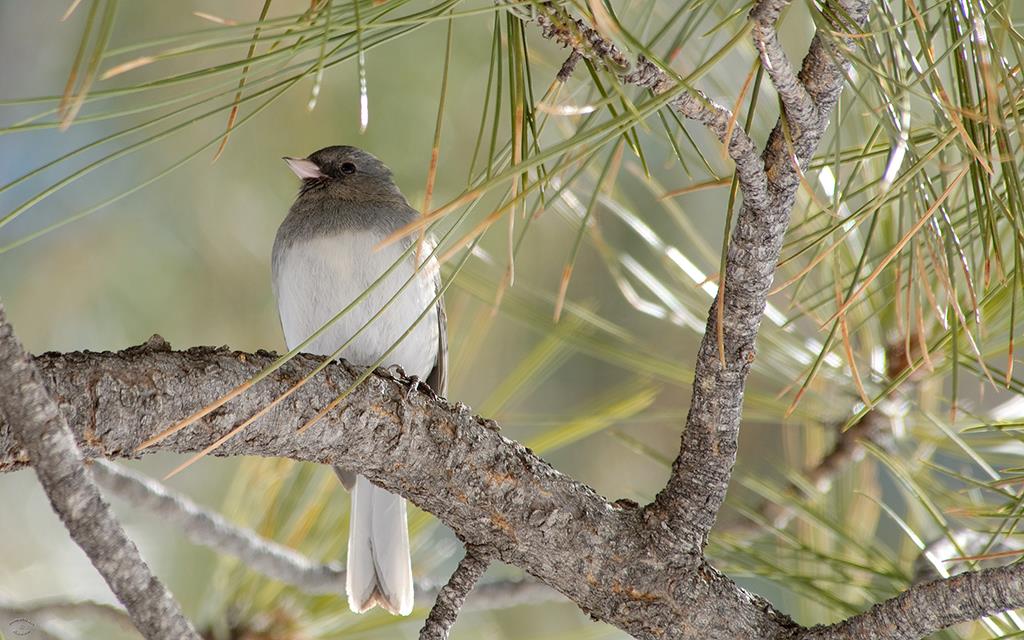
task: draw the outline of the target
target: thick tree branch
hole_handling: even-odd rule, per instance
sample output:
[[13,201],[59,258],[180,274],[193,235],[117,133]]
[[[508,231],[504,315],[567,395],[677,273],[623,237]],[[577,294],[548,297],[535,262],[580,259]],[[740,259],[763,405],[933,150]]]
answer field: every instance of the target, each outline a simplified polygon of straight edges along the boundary
[[[281,406],[217,451],[217,455],[262,455],[325,463],[342,462],[439,517],[469,544],[485,545],[497,558],[520,567],[557,589],[595,618],[614,624],[639,638],[748,638],[784,640],[803,637],[844,638],[883,637],[890,609],[914,619],[913,607],[926,607],[923,629],[971,618],[970,607],[976,605],[977,616],[1022,604],[1019,569],[990,570],[916,588],[899,604],[885,603],[883,613],[867,613],[845,625],[803,630],[760,598],[745,592],[702,560],[679,554],[673,538],[648,530],[639,510],[607,502],[588,487],[557,472],[520,445],[501,437],[494,423],[472,416],[463,405],[451,405],[425,392],[409,391],[408,382],[379,369],[331,414],[305,432],[295,430],[350,384],[359,371],[342,364],[333,364]],[[270,353],[245,354],[221,349],[162,350],[151,345],[116,353],[45,354],[36,358],[36,364],[87,457],[131,457],[137,445],[160,428],[214,400],[274,360]],[[301,354],[228,406],[153,448],[190,453],[201,450],[295,382],[321,360]],[[9,423],[0,420],[0,472],[25,467],[31,456],[14,442]],[[957,617],[932,615],[931,600],[954,605]],[[490,596],[483,584],[470,597],[467,607]],[[877,625],[877,636],[864,630]]]
[[439,591],[436,601],[419,635],[420,640],[447,640],[450,631],[470,592],[486,570],[489,563],[489,555],[482,549],[468,545],[464,558],[459,563],[446,585]]
[[[819,127],[807,130],[789,145],[781,122],[772,130],[763,157],[771,194],[768,202],[751,199],[746,192],[729,242],[724,279],[717,295],[725,297],[720,340],[716,300],[711,306],[707,327],[698,354],[691,404],[682,439],[681,451],[674,463],[668,483],[646,510],[646,515],[681,539],[685,548],[703,548],[727,492],[736,455],[743,396],[748,373],[755,356],[755,342],[800,181],[794,162],[802,166],[812,157],[844,84],[848,64],[835,46],[833,35],[815,34],[798,77],[819,109]],[[838,0],[846,12],[861,24],[867,18],[868,0]]]
[[964,573],[952,577],[915,586],[898,596],[876,605],[867,611],[837,624],[812,629],[802,636],[807,640],[830,640],[870,638],[884,638],[892,640],[915,640],[955,624],[978,619],[984,616],[1024,606],[1024,563],[1009,566]]
[[[360,371],[341,363],[329,365],[320,375],[215,452],[219,455],[259,455],[344,465],[410,500],[451,527],[464,542],[493,550],[496,559],[519,567],[560,592],[594,617],[612,623],[639,638],[722,637],[777,637],[796,626],[762,599],[747,593],[698,558],[682,556],[663,536],[648,529],[638,509],[608,502],[588,487],[558,472],[520,445],[502,437],[493,422],[473,416],[466,408],[409,388],[408,382],[386,371],[377,370],[325,418],[299,434],[296,430],[352,383]],[[133,457],[142,440],[215,400],[275,360],[274,353],[247,354],[203,347],[175,353],[152,341],[146,346],[115,353],[44,354],[35,361],[87,457]],[[231,403],[152,448],[189,454],[201,450],[296,383],[322,359],[300,354]],[[8,424],[0,422],[0,472],[27,465],[30,455],[13,442]]]
[[4,417],[8,437],[13,436],[32,460],[37,476],[53,507],[75,541],[83,550],[119,600],[124,604],[134,624],[147,639],[179,640],[199,637],[163,584],[154,576],[100,494],[84,465],[82,456],[59,408],[50,396],[31,358],[24,351],[7,321],[4,309],[0,304],[0,412]]

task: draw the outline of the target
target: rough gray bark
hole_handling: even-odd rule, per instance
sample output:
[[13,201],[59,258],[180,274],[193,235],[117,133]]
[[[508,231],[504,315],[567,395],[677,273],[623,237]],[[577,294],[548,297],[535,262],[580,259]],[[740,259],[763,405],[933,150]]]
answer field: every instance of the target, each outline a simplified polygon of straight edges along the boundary
[[[814,125],[790,130],[791,143],[780,120],[770,135],[762,157],[769,186],[767,199],[754,199],[746,190],[728,248],[725,273],[718,295],[724,297],[722,341],[725,359],[720,361],[716,302],[712,304],[706,330],[698,354],[690,409],[682,439],[681,451],[674,463],[669,482],[648,509],[649,516],[662,521],[676,533],[703,548],[727,492],[736,455],[744,389],[749,370],[755,356],[755,342],[800,181],[795,164],[802,167],[810,160],[827,126],[829,116],[841,93],[849,64],[834,44],[836,36],[815,34],[798,77],[815,106]],[[843,0],[836,3],[859,25],[867,19],[868,0]],[[754,12],[768,3],[757,3]]]
[[[302,434],[295,431],[353,381],[359,370],[335,363],[291,398],[220,449],[214,455],[260,455],[330,464],[340,461],[437,516],[466,541],[493,549],[498,559],[521,568],[556,589],[598,619],[617,625],[638,638],[797,638],[805,636],[863,638],[863,626],[886,618],[871,611],[834,627],[803,630],[761,598],[745,592],[705,562],[678,555],[675,539],[643,520],[640,509],[608,502],[588,487],[556,471],[519,444],[503,438],[493,422],[473,416],[466,407],[413,390],[389,371],[378,370],[331,414]],[[36,358],[37,366],[86,457],[133,457],[135,448],[149,435],[217,398],[274,360],[271,353],[248,354],[201,347],[179,353],[146,346],[120,352],[45,354]],[[962,575],[936,583],[905,601],[911,607],[952,585],[943,603],[942,625],[976,618],[995,610],[1024,605],[1024,582],[1014,570]],[[197,452],[281,393],[321,360],[302,354],[229,405],[152,448],[183,453]],[[0,422],[0,472],[26,467],[31,456],[14,441],[9,424]],[[468,602],[487,597],[486,585],[479,587]]]
[[[694,625],[694,620],[713,620],[722,637],[776,637],[795,625],[763,600],[747,593],[704,562],[678,556],[676,546],[658,530],[648,529],[637,508],[612,504],[585,485],[556,471],[521,445],[503,438],[494,423],[472,415],[466,407],[410,390],[406,381],[380,369],[323,419],[302,433],[295,432],[343,389],[348,388],[360,371],[342,363],[329,365],[322,374],[214,453],[221,456],[258,455],[345,465],[437,516],[466,542],[493,550],[496,558],[519,567],[565,595],[585,611],[642,638],[686,637],[706,627]],[[134,457],[136,447],[150,435],[215,400],[275,360],[272,353],[249,354],[201,347],[181,352],[166,351],[157,340],[123,352],[44,354],[35,361],[87,457]],[[185,453],[198,452],[271,401],[321,361],[317,356],[300,355],[236,400],[150,449]],[[24,467],[31,458],[13,440],[7,423],[0,424],[0,471]]]
[[468,545],[465,555],[448,581],[439,592],[434,605],[419,635],[420,640],[447,640],[450,631],[469,593],[486,570],[489,563],[489,556],[484,550]]
[[801,636],[808,640],[836,640],[854,638],[884,638],[894,640],[915,640],[957,623],[1019,607],[1024,603],[1024,564],[1019,563],[1009,566],[964,573],[952,577],[915,586],[896,597],[874,606],[867,611],[837,624],[812,629]]
[[755,4],[750,13],[753,41],[759,52],[763,67],[768,74],[782,102],[789,125],[799,131],[815,129],[820,126],[820,112],[818,106],[793,68],[779,40],[776,24],[782,12],[789,3],[789,0],[766,0]]
[[167,589],[152,573],[100,494],[86,469],[74,438],[60,410],[49,394],[31,357],[25,353],[7,321],[4,307],[0,304],[0,413],[4,418],[5,437],[12,445],[16,440],[23,455],[32,458],[35,472],[55,511],[64,523],[73,539],[86,554],[116,596],[126,608],[134,624],[149,639],[179,640],[199,637]]

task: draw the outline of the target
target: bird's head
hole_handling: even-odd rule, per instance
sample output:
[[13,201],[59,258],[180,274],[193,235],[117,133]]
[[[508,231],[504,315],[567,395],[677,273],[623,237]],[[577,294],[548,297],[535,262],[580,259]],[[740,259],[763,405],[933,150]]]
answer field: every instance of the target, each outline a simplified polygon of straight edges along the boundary
[[308,199],[379,200],[405,199],[392,179],[392,173],[385,164],[371,154],[353,146],[330,146],[319,150],[305,158],[284,157],[291,170],[302,180],[299,199]]

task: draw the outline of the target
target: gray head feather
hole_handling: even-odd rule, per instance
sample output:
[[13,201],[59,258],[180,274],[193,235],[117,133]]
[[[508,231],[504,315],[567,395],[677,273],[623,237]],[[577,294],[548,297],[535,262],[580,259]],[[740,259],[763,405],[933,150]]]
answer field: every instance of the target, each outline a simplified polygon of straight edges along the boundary
[[387,235],[414,220],[418,214],[411,208],[393,180],[391,172],[386,165],[370,153],[351,146],[331,146],[316,151],[307,158],[320,169],[321,177],[304,179],[299,193],[278,233],[277,244],[285,240],[289,245],[296,240],[340,233],[347,230],[374,231],[381,235]]

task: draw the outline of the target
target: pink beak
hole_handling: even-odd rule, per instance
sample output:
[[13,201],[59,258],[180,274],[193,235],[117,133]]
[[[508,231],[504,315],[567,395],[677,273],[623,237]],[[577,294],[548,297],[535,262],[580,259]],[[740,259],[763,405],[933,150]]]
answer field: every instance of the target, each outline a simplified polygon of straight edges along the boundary
[[284,157],[283,160],[285,160],[291,170],[301,179],[315,179],[327,177],[321,171],[319,167],[312,161],[307,159],[294,158],[290,157]]

